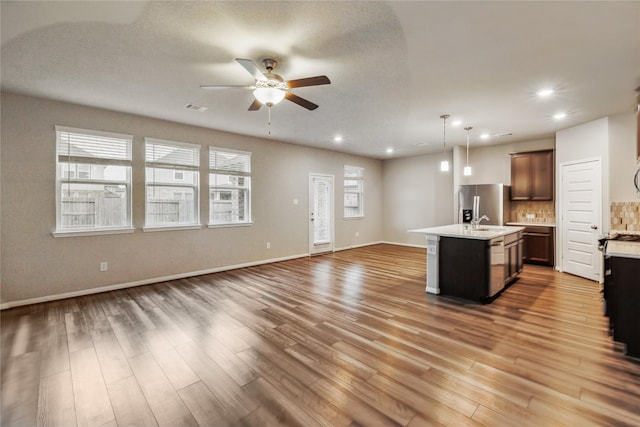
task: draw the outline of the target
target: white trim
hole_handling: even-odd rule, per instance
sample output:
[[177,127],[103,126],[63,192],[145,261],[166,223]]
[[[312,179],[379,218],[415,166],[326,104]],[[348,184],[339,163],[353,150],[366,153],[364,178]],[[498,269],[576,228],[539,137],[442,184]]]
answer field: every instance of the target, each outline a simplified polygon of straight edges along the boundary
[[343,216],[342,220],[361,220],[365,218],[363,214],[362,216],[357,216],[345,217]]
[[384,242],[379,242],[381,243],[395,245],[409,247],[419,248],[426,249],[427,247],[427,245],[410,244],[406,243],[395,242],[383,241]]
[[70,292],[10,302],[0,304],[0,310],[27,305],[52,301],[81,296],[123,289],[173,280],[231,270],[296,259],[308,257],[309,253],[251,262],[190,272],[130,282]]
[[112,234],[127,234],[135,232],[135,228],[124,228],[122,229],[97,229],[77,231],[53,231],[51,234],[56,238],[80,237],[85,236],[107,235]]
[[224,223],[208,224],[207,227],[210,228],[226,228],[237,227],[252,226],[254,222],[244,222],[242,223]]
[[195,230],[203,228],[201,224],[188,224],[190,225],[178,226],[174,225],[166,226],[157,226],[143,227],[143,232],[151,232],[168,231],[191,230]]

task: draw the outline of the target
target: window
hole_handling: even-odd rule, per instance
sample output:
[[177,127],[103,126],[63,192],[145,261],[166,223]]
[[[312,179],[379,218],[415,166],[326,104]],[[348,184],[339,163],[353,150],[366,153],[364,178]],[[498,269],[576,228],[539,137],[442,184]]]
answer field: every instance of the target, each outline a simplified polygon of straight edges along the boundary
[[145,228],[166,227],[199,226],[199,160],[200,146],[177,142],[145,138],[146,182]]
[[210,147],[209,152],[209,225],[251,224],[250,200],[251,182],[251,153],[226,150]]
[[364,216],[363,207],[364,170],[363,168],[345,165],[344,168],[344,218],[355,218]]
[[103,231],[131,229],[131,166],[132,136],[88,130],[56,126],[56,233]]

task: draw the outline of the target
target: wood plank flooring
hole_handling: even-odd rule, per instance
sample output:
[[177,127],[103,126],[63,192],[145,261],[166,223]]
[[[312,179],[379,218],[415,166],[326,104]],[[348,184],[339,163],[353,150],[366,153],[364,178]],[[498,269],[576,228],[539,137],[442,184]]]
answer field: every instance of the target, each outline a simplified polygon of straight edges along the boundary
[[640,426],[640,363],[625,358],[607,333],[607,320],[602,314],[600,285],[544,267],[526,266],[520,279],[491,304],[483,305],[425,294],[425,249],[377,245],[309,258],[300,259],[6,310],[1,313],[2,345],[2,426],[387,426],[453,425],[458,426],[615,426]]

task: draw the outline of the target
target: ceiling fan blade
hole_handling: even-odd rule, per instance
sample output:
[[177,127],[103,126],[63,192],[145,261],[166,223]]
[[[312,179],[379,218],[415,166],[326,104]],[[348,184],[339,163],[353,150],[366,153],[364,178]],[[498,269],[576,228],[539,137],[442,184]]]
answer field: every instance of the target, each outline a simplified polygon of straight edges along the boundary
[[322,85],[331,83],[328,77],[323,75],[324,76],[320,76],[291,80],[284,83],[290,88],[294,88],[310,86]]
[[236,61],[244,68],[253,76],[255,80],[259,80],[264,81],[268,80],[266,77],[256,64],[252,60],[248,59],[236,58]]
[[256,111],[260,109],[262,105],[263,104],[256,99],[255,99],[248,109],[248,111]]
[[201,85],[200,88],[205,89],[242,89],[251,90],[255,89],[255,86],[239,85]]
[[290,92],[285,93],[285,98],[290,101],[299,105],[309,110],[315,110],[319,106],[315,104]]

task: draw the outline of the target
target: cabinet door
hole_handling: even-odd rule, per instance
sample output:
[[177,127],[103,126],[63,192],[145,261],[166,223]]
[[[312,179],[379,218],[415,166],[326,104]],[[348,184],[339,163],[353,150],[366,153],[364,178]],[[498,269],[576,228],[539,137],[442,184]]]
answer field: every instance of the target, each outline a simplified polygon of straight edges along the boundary
[[546,151],[542,152],[533,153],[531,157],[531,181],[530,200],[535,200],[539,201],[546,200],[553,200],[553,185],[554,181],[553,162],[553,151]]
[[525,246],[526,260],[529,262],[550,265],[553,263],[552,256],[552,235],[549,233],[528,232],[525,237]]
[[528,154],[515,154],[511,156],[511,200],[530,200],[531,184],[531,154],[527,153]]

